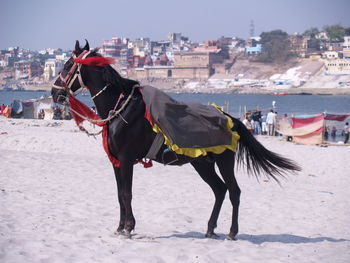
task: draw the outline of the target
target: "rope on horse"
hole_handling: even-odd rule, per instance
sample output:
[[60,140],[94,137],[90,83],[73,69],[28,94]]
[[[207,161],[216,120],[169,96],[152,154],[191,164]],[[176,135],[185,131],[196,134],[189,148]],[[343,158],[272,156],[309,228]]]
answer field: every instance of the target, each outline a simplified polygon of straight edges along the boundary
[[121,107],[121,108],[116,111],[115,110],[111,110],[109,113],[107,118],[98,120],[94,120],[87,117],[74,110],[70,107],[71,112],[72,111],[80,117],[94,124],[104,123],[109,121],[115,117],[120,114],[120,112],[124,110],[124,109],[127,105],[131,99],[134,93],[134,91],[139,85],[137,84],[135,85],[134,85],[131,92],[124,103]]

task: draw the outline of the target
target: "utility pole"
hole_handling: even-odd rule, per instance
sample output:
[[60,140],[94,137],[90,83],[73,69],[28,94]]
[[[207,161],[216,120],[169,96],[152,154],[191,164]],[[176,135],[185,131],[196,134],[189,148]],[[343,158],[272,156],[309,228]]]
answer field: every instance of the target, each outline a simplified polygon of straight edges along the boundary
[[250,22],[250,37],[254,37],[255,33],[255,29],[254,22],[252,19]]

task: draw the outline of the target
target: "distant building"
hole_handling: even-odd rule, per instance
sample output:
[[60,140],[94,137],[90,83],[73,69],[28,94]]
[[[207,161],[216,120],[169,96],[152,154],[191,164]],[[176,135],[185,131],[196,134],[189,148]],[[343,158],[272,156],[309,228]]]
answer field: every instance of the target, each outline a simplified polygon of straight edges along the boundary
[[144,66],[145,65],[145,61],[146,57],[137,56],[133,56],[132,67],[135,68],[140,68]]
[[129,41],[128,44],[128,49],[132,49],[133,51],[133,55],[143,57],[151,53],[151,42],[149,38],[138,38],[134,41]]
[[168,36],[168,40],[172,42],[173,43],[180,43],[182,39],[182,34],[180,33],[169,33]]
[[326,74],[350,74],[350,61],[345,59],[334,59],[336,60],[329,61],[325,63],[326,70]]
[[246,47],[245,50],[245,55],[247,56],[251,56],[260,54],[262,51],[262,46],[261,44],[257,44],[254,46],[250,47]]
[[0,62],[0,67],[7,67],[8,65],[8,61],[4,60],[1,59]]
[[71,55],[69,55],[66,53],[61,53],[63,54],[56,55],[55,58],[57,60],[64,62],[68,60],[70,56]]
[[[182,79],[208,79],[215,71],[215,64],[223,62],[223,56],[220,50],[215,48],[215,50],[215,52],[210,52],[209,50],[213,51],[214,48],[210,48],[210,49],[205,52],[191,51],[193,52],[174,52],[174,64],[169,66],[169,61],[167,58],[166,54],[162,54],[157,61],[153,61],[154,65],[152,66],[146,66],[142,69],[135,70],[136,78],[141,79],[163,78]],[[146,60],[150,61],[149,59]]]
[[163,54],[157,58],[158,59],[154,61],[154,65],[159,66],[168,66],[169,64],[169,60],[166,54]]
[[232,53],[237,53],[237,47],[241,42],[242,41],[234,37],[225,37],[223,36],[217,40],[217,46],[220,47],[220,48],[226,56],[228,58],[230,57],[230,53],[232,56]]
[[115,37],[110,40],[107,40],[103,41],[102,46],[100,50],[100,52],[103,56],[108,57],[120,57],[121,55],[121,50],[125,49],[128,45],[129,39],[125,38],[117,38]]
[[151,54],[154,56],[159,56],[164,53],[165,53],[171,49],[171,41],[152,41],[151,44]]
[[18,62],[14,62],[15,74],[15,78],[18,79],[30,79],[34,77],[41,76],[43,72],[43,70],[39,62],[35,61],[16,61]]
[[349,60],[350,58],[350,36],[346,36],[345,35],[343,44],[342,47],[343,45],[343,50],[342,52],[343,58]]
[[343,41],[342,47],[345,49],[350,49],[350,36],[345,36],[344,39],[344,43]]
[[328,36],[326,32],[321,32],[317,34],[316,37],[316,38],[321,40],[328,41],[329,40]]
[[347,47],[346,49],[344,48],[342,52],[343,59],[350,60],[350,48],[348,49]]
[[287,36],[290,43],[290,52],[295,55],[299,57],[306,58],[308,38],[305,37],[301,35],[295,34]]
[[120,63],[121,68],[132,68],[133,66],[133,54],[132,49],[125,48],[121,50],[120,51]]
[[322,57],[325,59],[337,59],[339,58],[338,53],[339,52],[333,51],[326,51],[322,53]]
[[8,58],[12,55],[7,51],[5,50],[1,50],[0,53],[0,67],[7,67],[9,64]]
[[62,70],[63,66],[63,62],[58,60],[53,59],[49,59],[45,62],[44,71],[44,80],[47,81],[48,81],[58,76],[59,72]]

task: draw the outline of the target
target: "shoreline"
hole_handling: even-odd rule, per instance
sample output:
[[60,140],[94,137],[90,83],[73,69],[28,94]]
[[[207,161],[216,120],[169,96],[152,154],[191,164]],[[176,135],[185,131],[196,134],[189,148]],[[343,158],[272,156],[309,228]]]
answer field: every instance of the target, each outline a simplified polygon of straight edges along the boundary
[[[283,96],[288,95],[330,95],[328,96],[335,95],[333,96],[346,95],[344,96],[350,95],[350,88],[340,88],[334,89],[320,88],[316,89],[300,88],[276,89],[256,88],[251,87],[241,88],[226,88],[222,89],[216,88],[206,88],[196,89],[169,87],[171,88],[163,88],[160,84],[162,83],[149,83],[150,85],[160,89],[168,93],[191,94],[201,94],[199,93],[208,94],[247,94],[254,95],[254,94]],[[47,88],[41,86],[36,88],[32,86],[23,90],[5,90],[1,89],[0,92],[51,92],[51,87]]]

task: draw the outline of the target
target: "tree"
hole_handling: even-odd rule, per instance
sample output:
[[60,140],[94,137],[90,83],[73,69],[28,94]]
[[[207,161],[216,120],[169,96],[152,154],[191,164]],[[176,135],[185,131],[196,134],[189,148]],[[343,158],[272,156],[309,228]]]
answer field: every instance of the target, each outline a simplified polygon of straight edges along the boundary
[[309,29],[304,31],[303,36],[307,36],[311,38],[316,38],[317,34],[321,33],[320,32],[317,27],[312,27]]
[[330,42],[334,42],[332,43],[338,42],[342,42],[344,41],[344,37],[346,32],[345,28],[338,24],[334,25],[326,26],[324,26],[324,31],[326,32]]
[[309,29],[304,31],[303,35],[304,37],[308,37],[309,39],[307,42],[308,49],[311,50],[315,50],[319,51],[320,49],[321,44],[321,40],[317,38],[317,36],[320,32],[317,27],[312,27]]
[[307,46],[309,50],[310,49],[309,51],[315,50],[319,51],[321,48],[321,40],[319,39],[314,38],[310,38],[307,42]]
[[350,27],[346,28],[345,29],[345,36],[350,36]]
[[262,44],[262,53],[259,55],[258,60],[262,62],[283,62],[287,60],[289,55],[290,41],[289,43],[288,35],[287,33],[281,30],[273,30],[273,31],[261,33],[260,37],[261,37],[260,43]]

